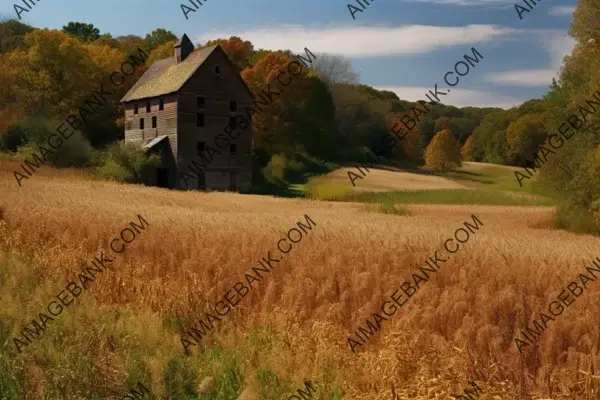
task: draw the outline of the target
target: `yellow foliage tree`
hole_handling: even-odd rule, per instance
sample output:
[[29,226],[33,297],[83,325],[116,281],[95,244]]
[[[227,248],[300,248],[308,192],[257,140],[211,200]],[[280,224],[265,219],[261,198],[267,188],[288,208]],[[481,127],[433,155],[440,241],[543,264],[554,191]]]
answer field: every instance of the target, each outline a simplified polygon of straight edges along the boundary
[[437,133],[431,141],[426,150],[426,167],[439,171],[448,171],[461,165],[461,151],[459,143],[454,137],[451,132],[445,129]]
[[174,51],[174,46],[177,41],[170,41],[160,45],[153,49],[150,53],[146,65],[150,66],[156,61],[161,60],[167,58],[173,57]]

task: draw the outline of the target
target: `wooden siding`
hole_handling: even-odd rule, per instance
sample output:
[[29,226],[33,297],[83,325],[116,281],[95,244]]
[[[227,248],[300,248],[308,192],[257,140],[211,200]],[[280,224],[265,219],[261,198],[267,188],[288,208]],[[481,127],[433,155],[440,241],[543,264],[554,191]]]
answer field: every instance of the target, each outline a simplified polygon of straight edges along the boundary
[[[133,101],[125,104],[125,141],[138,142],[142,141],[146,142],[156,137],[163,135],[168,135],[175,159],[177,156],[178,143],[177,132],[177,94],[171,94],[160,97],[150,99],[151,107],[150,113],[146,112],[146,99]],[[152,117],[157,117],[157,127],[152,129]],[[164,109],[160,112],[159,103],[161,98],[164,100]],[[139,129],[139,122],[142,117],[144,120],[144,129]],[[138,104],[138,114],[134,114],[134,104]]]
[[[246,188],[252,183],[247,179],[242,177],[251,175],[252,165],[251,150],[252,152],[251,125],[233,140],[226,136],[230,143],[236,143],[236,156],[232,159],[229,152],[229,146],[224,139],[218,140],[223,149],[216,147],[215,142],[217,136],[224,133],[224,129],[229,123],[229,118],[238,115],[245,115],[245,109],[251,105],[251,97],[240,78],[236,77],[238,72],[231,68],[223,53],[215,50],[182,88],[178,94],[178,119],[179,147],[177,151],[180,167],[184,171],[188,170],[188,165],[194,160],[202,164],[197,153],[197,142],[204,142],[206,146],[210,146],[223,153],[215,155],[211,163],[204,169],[207,173],[206,189],[229,189],[229,174],[220,172],[235,171],[238,190]],[[204,113],[205,127],[197,127],[197,113]],[[197,96],[205,97],[205,106],[202,110],[197,107]],[[230,100],[235,100],[237,104],[237,112],[230,112]],[[221,75],[226,79],[221,79],[214,73],[214,67],[219,64]],[[233,135],[237,135],[240,129],[236,129]],[[212,171],[216,173],[207,174]]]

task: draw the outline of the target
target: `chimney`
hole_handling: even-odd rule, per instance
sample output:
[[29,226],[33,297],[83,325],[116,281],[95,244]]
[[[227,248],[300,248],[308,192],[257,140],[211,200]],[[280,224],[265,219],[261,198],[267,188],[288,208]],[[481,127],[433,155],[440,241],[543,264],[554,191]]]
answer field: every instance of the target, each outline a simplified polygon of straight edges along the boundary
[[188,55],[192,53],[194,49],[194,46],[185,33],[183,35],[174,46],[175,52],[175,57],[178,64],[184,61],[188,56]]

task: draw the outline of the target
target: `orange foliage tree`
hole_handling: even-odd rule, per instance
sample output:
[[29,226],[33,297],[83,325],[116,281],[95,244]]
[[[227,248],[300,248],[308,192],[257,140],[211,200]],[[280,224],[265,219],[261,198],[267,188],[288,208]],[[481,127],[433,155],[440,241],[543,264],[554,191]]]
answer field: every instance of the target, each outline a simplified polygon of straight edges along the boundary
[[240,71],[242,71],[251,65],[250,60],[254,50],[253,44],[249,41],[244,41],[240,38],[236,36],[232,36],[228,39],[222,39],[210,40],[200,47],[203,48],[219,44],[231,61]]
[[420,163],[422,160],[420,143],[421,137],[421,133],[418,126],[415,126],[412,130],[405,129],[400,121],[404,113],[392,113],[387,116],[386,120],[388,128],[396,130],[400,127],[401,129],[396,136],[390,132],[388,132],[390,136],[390,143],[393,148],[392,152],[395,158],[399,160],[406,160],[415,163]]
[[472,135],[467,138],[467,139],[463,146],[462,145],[461,153],[463,160],[468,161],[474,161],[475,141],[475,137],[476,136]]
[[426,167],[439,171],[448,171],[461,165],[461,150],[459,144],[450,131],[446,130],[442,130],[436,134],[426,149]]

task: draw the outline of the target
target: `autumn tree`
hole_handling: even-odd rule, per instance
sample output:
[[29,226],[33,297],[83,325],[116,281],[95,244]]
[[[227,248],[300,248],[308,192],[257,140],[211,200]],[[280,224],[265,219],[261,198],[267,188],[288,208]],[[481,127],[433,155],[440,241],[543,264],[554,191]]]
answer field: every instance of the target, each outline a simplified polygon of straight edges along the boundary
[[146,60],[146,65],[150,66],[156,61],[167,58],[173,57],[174,53],[174,46],[177,41],[169,41],[153,49],[150,53],[147,62]]
[[144,49],[148,54],[148,45],[146,41],[141,37],[137,35],[126,35],[122,36],[118,36],[115,40],[119,43],[120,47],[124,52],[126,56],[134,55],[138,54],[138,48]]
[[251,66],[251,59],[254,49],[254,47],[251,42],[242,40],[242,39],[236,36],[232,36],[228,39],[221,39],[211,40],[200,47],[203,48],[219,44],[231,61],[240,72]]
[[448,171],[460,166],[461,162],[460,146],[458,142],[448,130],[442,130],[436,134],[429,145],[426,150],[426,167],[439,171]]
[[36,30],[25,35],[27,50],[12,52],[6,55],[6,69],[0,72],[8,77],[12,83],[10,87],[10,96],[17,99],[20,105],[25,108],[29,115],[42,113],[48,115],[64,114],[76,108],[93,90],[97,84],[102,72],[90,57],[82,42],[72,36],[56,30]]
[[461,149],[461,155],[463,160],[468,161],[475,161],[475,137],[476,136],[472,135],[467,138],[467,139]]
[[100,44],[106,45],[115,48],[120,49],[120,43],[109,33],[105,33],[101,35],[100,36],[96,42]]
[[89,24],[77,22],[70,22],[62,28],[63,32],[73,35],[78,38],[82,41],[85,42],[97,40],[100,36],[100,32],[98,28],[95,28],[93,24]]
[[[394,113],[388,115],[387,120],[388,134],[397,140],[397,144],[393,149],[393,159],[403,164],[420,164],[422,161],[422,154],[420,145],[421,139],[421,133],[418,125],[409,130],[404,127],[401,122],[401,118],[407,113]],[[391,133],[391,129],[397,132],[395,135]]]

